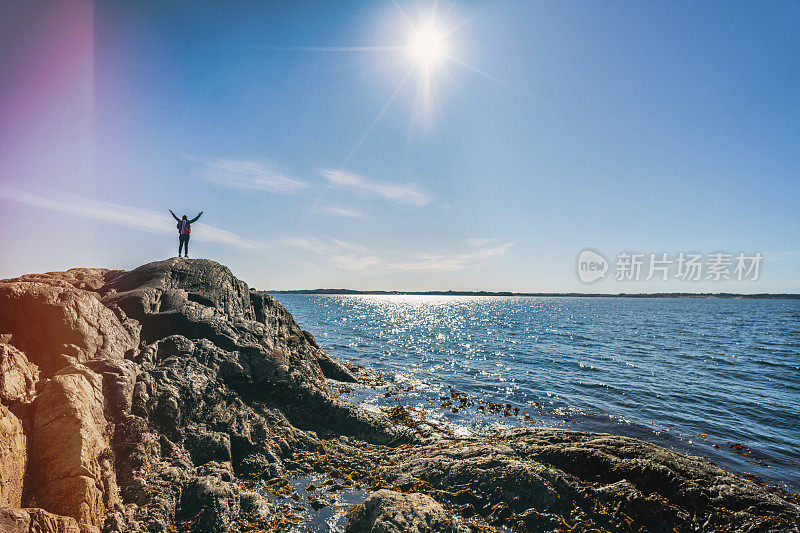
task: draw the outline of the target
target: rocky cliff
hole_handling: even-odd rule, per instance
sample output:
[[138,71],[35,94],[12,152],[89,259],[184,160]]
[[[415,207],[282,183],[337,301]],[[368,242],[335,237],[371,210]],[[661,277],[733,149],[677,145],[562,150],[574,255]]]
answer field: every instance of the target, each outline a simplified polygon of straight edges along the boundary
[[351,369],[330,358],[275,298],[252,290],[225,267],[208,260],[170,259],[131,270],[77,269],[0,281],[0,532],[57,531],[239,531],[289,528],[295,522],[285,516],[285,509],[262,497],[265,486],[295,475],[318,472],[331,478],[332,488],[357,484],[373,494],[350,512],[350,531],[396,531],[491,530],[492,525],[527,531],[597,528],[666,531],[729,530],[786,530],[796,526],[800,513],[791,498],[729,473],[701,459],[683,456],[634,439],[548,429],[517,430],[482,439],[461,439],[421,432],[406,418],[394,419],[362,410],[338,398],[329,381],[357,381]]

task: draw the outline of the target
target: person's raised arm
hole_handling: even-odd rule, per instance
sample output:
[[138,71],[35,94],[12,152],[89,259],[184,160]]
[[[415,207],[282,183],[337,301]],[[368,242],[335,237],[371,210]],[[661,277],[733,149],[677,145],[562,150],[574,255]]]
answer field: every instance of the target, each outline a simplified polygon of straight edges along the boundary
[[190,223],[195,223],[200,217],[203,213],[203,211],[201,211],[196,217],[190,220]]
[[180,220],[174,213],[171,209],[169,211],[173,217],[176,221],[180,222]]

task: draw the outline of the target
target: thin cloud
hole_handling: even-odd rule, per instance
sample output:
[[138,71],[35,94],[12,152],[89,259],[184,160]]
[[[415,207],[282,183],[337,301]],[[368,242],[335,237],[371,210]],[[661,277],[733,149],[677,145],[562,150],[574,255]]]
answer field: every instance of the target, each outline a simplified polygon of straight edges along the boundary
[[349,218],[366,218],[366,215],[360,212],[346,208],[337,206],[329,206],[323,210],[324,212],[332,214]]
[[368,249],[363,246],[335,238],[328,238],[322,239],[315,237],[287,237],[282,240],[283,244],[316,254],[321,255],[341,269],[345,270],[360,271],[377,267],[385,261],[377,256],[368,254]]
[[361,175],[340,170],[327,169],[320,172],[326,178],[333,187],[351,189],[363,195],[384,199],[398,203],[420,207],[427,205],[432,199],[429,193],[417,185],[375,180]]
[[336,264],[337,267],[344,270],[361,271],[376,267],[382,264],[383,260],[381,258],[374,256],[364,256],[342,255],[332,255],[329,259]]
[[390,270],[443,272],[461,270],[467,266],[464,262],[458,259],[441,256],[427,256],[423,255],[408,261],[395,262],[386,266]]
[[447,255],[441,254],[431,254],[421,255],[408,261],[393,262],[386,267],[391,270],[444,272],[460,270],[483,263],[488,260],[508,254],[513,246],[514,242],[507,242],[499,245],[479,247],[468,252]]
[[[36,193],[19,189],[2,187],[0,191],[0,196],[16,202],[52,211],[88,218],[101,220],[117,225],[154,233],[168,235],[174,233],[174,220],[168,215],[144,209],[117,204],[97,201],[88,198],[59,191],[50,191],[46,194]],[[258,243],[221,228],[198,222],[194,225],[199,229],[194,235],[195,240],[227,245],[245,249],[253,249],[259,247]]]
[[302,237],[292,237],[283,239],[284,244],[322,256],[342,270],[362,271],[366,270],[448,272],[461,270],[482,264],[492,259],[506,255],[513,249],[514,242],[491,245],[496,239],[485,239],[477,243],[468,241],[469,250],[447,254],[419,254],[410,256],[400,253],[388,253],[383,256],[372,254],[368,248],[360,245],[332,238]]
[[300,180],[289,177],[271,167],[264,162],[251,160],[217,159],[209,161],[197,158],[191,158],[206,165],[203,175],[208,181],[229,187],[246,190],[259,190],[285,194],[292,194],[307,188],[308,184]]
[[331,238],[331,241],[337,248],[351,252],[358,253],[366,253],[368,249],[365,247],[351,242],[345,241],[339,239]]
[[465,260],[470,261],[482,261],[496,257],[503,256],[509,253],[514,244],[513,240],[505,243],[494,246],[486,246],[462,255],[460,257]]
[[486,246],[490,244],[495,241],[495,239],[489,238],[472,238],[467,240],[467,244],[474,247]]
[[301,249],[302,250],[320,254],[325,253],[328,249],[326,245],[316,238],[294,237],[283,238],[281,242],[286,245]]
[[322,239],[315,237],[289,237],[282,239],[282,243],[302,250],[312,252],[318,254],[338,254],[347,253],[364,254],[367,250],[365,247],[345,241],[333,238]]

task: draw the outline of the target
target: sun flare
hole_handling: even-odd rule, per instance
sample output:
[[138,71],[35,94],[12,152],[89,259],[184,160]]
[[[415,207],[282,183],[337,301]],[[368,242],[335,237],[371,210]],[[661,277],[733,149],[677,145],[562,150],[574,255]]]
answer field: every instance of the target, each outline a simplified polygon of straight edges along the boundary
[[429,67],[436,63],[441,59],[447,55],[447,45],[444,33],[432,25],[417,29],[413,35],[409,46],[411,57],[419,64],[424,67]]

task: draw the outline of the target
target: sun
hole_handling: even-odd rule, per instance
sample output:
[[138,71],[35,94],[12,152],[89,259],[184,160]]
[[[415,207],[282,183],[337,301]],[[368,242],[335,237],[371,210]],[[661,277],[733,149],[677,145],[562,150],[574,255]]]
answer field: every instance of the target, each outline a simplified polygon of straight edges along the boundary
[[413,33],[409,47],[410,54],[413,60],[423,67],[431,67],[443,58],[447,56],[447,44],[444,32],[432,24],[418,29]]

